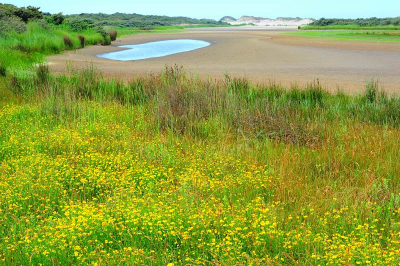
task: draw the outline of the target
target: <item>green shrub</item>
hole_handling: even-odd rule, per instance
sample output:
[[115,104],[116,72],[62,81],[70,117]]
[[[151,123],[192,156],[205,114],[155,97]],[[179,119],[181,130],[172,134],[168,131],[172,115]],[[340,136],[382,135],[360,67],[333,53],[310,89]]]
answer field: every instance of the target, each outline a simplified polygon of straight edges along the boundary
[[47,22],[55,25],[60,25],[64,22],[65,18],[66,17],[61,14],[63,13],[57,13],[59,14],[54,14],[50,16],[46,17]]
[[49,29],[49,26],[46,20],[44,19],[33,19],[29,22],[32,23],[34,23],[41,27],[41,28],[45,29]]
[[31,20],[39,19],[43,19],[43,14],[39,9],[41,8],[30,6],[26,7],[22,7],[17,9],[14,13],[14,15],[18,16],[20,18],[26,23]]
[[111,43],[111,41],[110,34],[104,30],[104,28],[100,26],[98,26],[93,29],[98,33],[102,35],[103,39],[102,45],[110,45]]
[[70,19],[68,19],[66,23],[71,29],[73,31],[77,32],[86,30],[93,27],[93,21],[88,19],[72,18]]
[[109,45],[111,44],[111,39],[109,35],[106,35],[104,38],[104,40],[102,44],[102,45],[106,45],[104,46]]
[[27,29],[26,24],[19,18],[15,16],[10,16],[12,17],[3,17],[3,19],[0,19],[0,35],[4,35],[8,33],[13,31],[17,33],[21,33],[26,31]]

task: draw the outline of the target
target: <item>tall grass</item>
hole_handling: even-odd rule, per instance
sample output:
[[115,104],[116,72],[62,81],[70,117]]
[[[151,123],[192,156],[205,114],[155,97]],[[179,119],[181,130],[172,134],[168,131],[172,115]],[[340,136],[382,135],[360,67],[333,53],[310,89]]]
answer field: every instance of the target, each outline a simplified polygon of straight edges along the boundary
[[303,87],[284,88],[275,84],[255,85],[246,80],[228,77],[223,81],[201,80],[188,74],[180,67],[167,67],[162,73],[134,79],[129,82],[103,79],[102,74],[92,67],[80,71],[72,69],[68,75],[52,76],[45,65],[40,65],[34,74],[19,73],[0,79],[0,171],[2,175],[0,186],[0,235],[0,260],[5,264],[161,264],[254,264],[258,265],[399,264],[400,184],[398,177],[400,170],[400,99],[382,93],[375,81],[368,82],[364,94],[352,96],[341,93],[332,94],[323,90],[318,82]]
[[146,78],[137,78],[126,84],[118,80],[108,81],[103,79],[101,73],[91,67],[82,71],[71,69],[68,76],[52,77],[44,89],[37,91],[37,80],[43,83],[44,77],[48,71],[45,66],[39,66],[36,80],[29,77],[14,77],[14,83],[11,89],[27,99],[35,95],[43,94],[61,98],[70,97],[69,101],[78,100],[117,102],[123,105],[133,106],[138,105],[145,106],[152,115],[157,131],[169,130],[177,134],[187,134],[197,137],[213,135],[209,132],[204,132],[204,123],[211,121],[219,121],[223,127],[236,134],[259,138],[271,138],[299,144],[312,144],[323,136],[323,129],[325,124],[334,121],[346,122],[353,120],[379,125],[385,125],[396,127],[400,126],[400,99],[394,95],[389,97],[384,92],[380,92],[376,81],[372,80],[366,84],[365,94],[356,96],[348,96],[341,93],[331,94],[323,90],[319,83],[310,84],[304,88],[294,86],[289,89],[274,85],[254,85],[244,79],[231,78],[227,76],[225,81],[205,81],[188,77],[185,71],[179,67],[169,67],[160,75],[153,75]]
[[46,29],[38,24],[32,22],[27,24],[27,31],[20,34],[14,33],[10,33],[0,39],[0,63],[7,68],[14,69],[26,68],[31,67],[33,63],[38,63],[47,55],[60,53],[65,50],[76,49],[81,47],[81,42],[78,36],[80,35],[85,36],[85,44],[92,44],[103,43],[102,35],[92,30],[77,33],[69,31],[67,27],[55,26],[52,28]]

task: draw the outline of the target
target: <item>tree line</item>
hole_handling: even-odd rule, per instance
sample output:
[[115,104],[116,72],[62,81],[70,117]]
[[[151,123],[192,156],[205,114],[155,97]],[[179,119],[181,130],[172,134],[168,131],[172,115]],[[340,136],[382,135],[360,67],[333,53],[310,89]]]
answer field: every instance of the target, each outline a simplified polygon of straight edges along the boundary
[[400,25],[400,17],[390,18],[381,18],[371,17],[373,18],[369,18],[347,19],[330,19],[322,18],[318,20],[316,20],[312,23],[308,25],[316,26],[320,26],[341,25],[348,25],[369,26],[384,26],[393,25],[397,26]]
[[158,26],[187,25],[201,24],[212,25],[225,25],[227,23],[209,19],[195,19],[187,17],[175,17],[161,16],[119,13],[111,14],[105,14],[101,13],[95,14],[90,14],[86,13],[71,15],[63,15],[62,13],[52,14],[40,11],[40,8],[31,6],[25,7],[17,7],[11,4],[0,4],[0,34],[5,34],[11,31],[19,33],[26,31],[26,24],[33,21],[45,27],[52,25],[64,25],[74,31],[80,31],[92,28],[102,32],[102,26],[108,26],[131,27],[146,29],[152,28]]

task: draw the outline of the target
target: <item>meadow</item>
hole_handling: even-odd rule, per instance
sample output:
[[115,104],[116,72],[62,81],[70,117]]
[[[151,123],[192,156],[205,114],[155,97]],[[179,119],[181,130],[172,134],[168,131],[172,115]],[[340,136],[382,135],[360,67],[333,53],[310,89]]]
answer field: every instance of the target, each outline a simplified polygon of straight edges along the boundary
[[300,264],[314,265],[329,264],[398,264],[400,256],[400,202],[398,173],[400,169],[400,99],[379,91],[377,83],[371,80],[363,94],[352,96],[341,93],[331,94],[324,91],[317,82],[305,88],[283,88],[275,84],[255,85],[245,80],[226,77],[225,81],[201,80],[177,66],[167,67],[162,73],[134,79],[130,83],[103,79],[101,73],[92,67],[81,70],[71,69],[68,75],[53,76],[46,65],[40,65],[35,72],[23,72],[0,79],[0,171],[2,178],[0,185],[0,233],[3,240],[0,245],[1,264],[91,264],[154,265],[193,264],[198,265],[269,264],[273,265]]
[[400,30],[400,26],[396,25],[378,26],[369,26],[349,25],[329,25],[325,26],[315,25],[306,25],[299,28],[302,30],[374,30],[381,31]]
[[[294,86],[287,88],[275,83],[259,84],[226,75],[224,80],[203,79],[179,66],[166,66],[162,72],[134,78],[129,81],[106,78],[92,65],[79,70],[70,66],[67,74],[53,75],[46,64],[41,64],[47,55],[82,47],[80,35],[85,35],[85,45],[104,43],[104,36],[90,28],[83,31],[73,31],[64,26],[45,28],[34,22],[29,22],[25,33],[11,33],[0,41],[0,253],[0,265],[182,265],[281,265],[294,264],[307,265],[370,264],[375,265],[400,264],[400,97],[386,94],[376,80],[370,80],[361,94],[349,95],[342,92],[328,93],[318,81],[303,87]],[[137,29],[113,28],[118,30],[118,36],[138,33]],[[183,29],[173,26],[152,29],[174,31]]]
[[348,29],[342,27],[338,27],[337,30],[333,30],[335,27],[330,28],[329,26],[325,27],[316,28],[310,26],[309,30],[320,30],[318,31],[306,31],[288,32],[287,35],[298,36],[328,39],[343,40],[347,40],[369,42],[400,42],[400,31],[397,31],[399,28],[391,30],[384,30],[377,28],[375,31],[373,28],[362,30],[355,28],[353,30],[350,26]]

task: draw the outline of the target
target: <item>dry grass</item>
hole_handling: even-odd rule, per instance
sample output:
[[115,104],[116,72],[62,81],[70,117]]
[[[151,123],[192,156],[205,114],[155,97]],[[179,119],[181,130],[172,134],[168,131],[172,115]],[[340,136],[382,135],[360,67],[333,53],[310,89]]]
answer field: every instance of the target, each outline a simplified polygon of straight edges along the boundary
[[115,41],[117,38],[117,31],[115,30],[112,30],[108,31],[108,32],[110,36],[111,41]]
[[63,37],[64,45],[69,48],[73,48],[73,43],[69,36],[65,36]]

